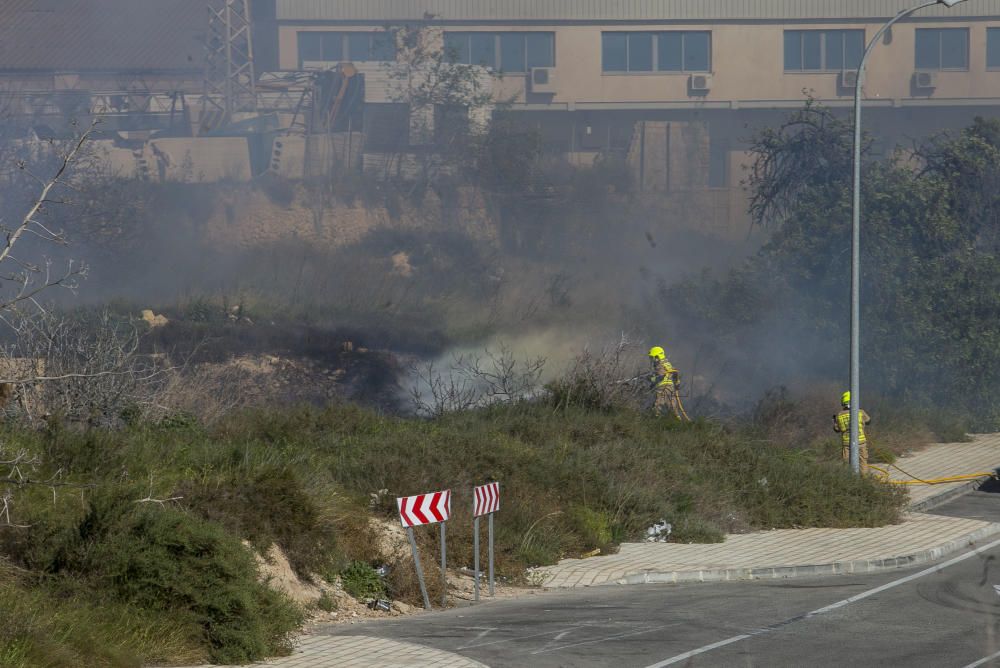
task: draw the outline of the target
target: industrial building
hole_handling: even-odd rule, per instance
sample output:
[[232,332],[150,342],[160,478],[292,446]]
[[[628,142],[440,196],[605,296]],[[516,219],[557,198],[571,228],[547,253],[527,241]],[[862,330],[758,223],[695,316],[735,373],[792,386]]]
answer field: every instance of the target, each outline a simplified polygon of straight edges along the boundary
[[[886,19],[913,3],[908,0],[640,0],[613,3],[590,0],[205,0],[7,0],[0,9],[0,83],[8,94],[49,93],[84,105],[89,94],[92,111],[121,117],[116,128],[151,131],[150,136],[235,137],[248,141],[246,176],[272,170],[295,178],[328,173],[331,161],[348,170],[369,168],[388,152],[426,151],[434,142],[433,125],[454,110],[418,118],[392,90],[390,70],[402,53],[399,31],[424,30],[435,45],[456,61],[480,68],[496,100],[520,120],[541,130],[547,150],[583,165],[604,154],[626,157],[642,190],[666,193],[702,193],[727,221],[741,215],[737,189],[749,128],[770,124],[811,96],[829,106],[849,108],[863,45]],[[954,8],[932,7],[892,28],[871,58],[865,88],[867,116],[883,150],[944,128],[964,126],[976,115],[994,115],[1000,106],[1000,7],[988,0],[968,0]],[[67,22],[80,26],[78,38],[50,46],[40,39],[48,29],[68,34]],[[184,109],[183,125],[162,113]]]
[[[367,46],[392,26],[417,24],[441,31],[442,48],[451,49],[458,61],[486,66],[499,76],[497,99],[513,99],[512,109],[543,130],[548,146],[581,162],[605,152],[643,153],[641,186],[659,190],[731,188],[738,180],[742,143],[750,127],[761,126],[802,105],[807,94],[831,107],[849,107],[863,46],[887,18],[913,4],[908,0],[645,0],[625,3],[546,0],[428,0],[424,2],[345,0],[276,0],[279,65],[284,70],[332,66],[344,60],[369,61],[388,57],[384,49]],[[865,86],[866,106],[883,148],[947,127],[964,125],[976,115],[993,115],[1000,106],[1000,7],[986,0],[969,0],[952,9],[932,8],[896,26],[872,54]]]

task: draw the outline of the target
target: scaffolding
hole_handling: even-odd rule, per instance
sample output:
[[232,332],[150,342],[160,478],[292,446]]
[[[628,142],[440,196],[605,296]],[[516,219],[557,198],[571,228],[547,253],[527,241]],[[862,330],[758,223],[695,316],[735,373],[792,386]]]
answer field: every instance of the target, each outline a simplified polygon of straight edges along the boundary
[[212,130],[230,121],[234,113],[257,111],[257,102],[252,40],[252,20],[248,0],[208,0],[208,28],[206,66],[201,125],[203,132]]

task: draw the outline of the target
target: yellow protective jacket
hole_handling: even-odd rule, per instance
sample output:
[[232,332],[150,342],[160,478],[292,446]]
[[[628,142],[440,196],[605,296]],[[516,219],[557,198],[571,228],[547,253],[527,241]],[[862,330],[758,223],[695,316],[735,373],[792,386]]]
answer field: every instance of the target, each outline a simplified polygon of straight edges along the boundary
[[[850,446],[850,410],[848,409],[840,412],[834,416],[834,430],[841,434],[843,446]],[[865,411],[859,410],[860,423],[859,428],[859,444],[865,444],[867,441],[865,430],[865,426],[872,421]]]
[[652,380],[657,388],[673,388],[677,371],[667,358],[653,360],[653,376]]

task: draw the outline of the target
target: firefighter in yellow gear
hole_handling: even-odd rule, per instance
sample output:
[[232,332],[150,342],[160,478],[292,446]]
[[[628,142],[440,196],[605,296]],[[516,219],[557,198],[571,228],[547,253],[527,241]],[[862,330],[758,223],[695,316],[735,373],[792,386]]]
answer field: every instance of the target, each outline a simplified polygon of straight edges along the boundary
[[662,347],[657,346],[650,349],[649,356],[652,367],[652,374],[650,378],[651,385],[655,393],[653,409],[657,415],[663,415],[666,408],[679,420],[682,419],[683,412],[678,393],[680,381],[679,373],[673,366],[666,356],[665,351]]
[[[842,456],[845,462],[850,462],[850,412],[851,392],[844,392],[841,399],[842,410],[834,416],[834,430],[842,435]],[[861,472],[866,474],[868,467],[868,450],[865,426],[871,422],[869,415],[864,410],[859,410],[859,459]]]

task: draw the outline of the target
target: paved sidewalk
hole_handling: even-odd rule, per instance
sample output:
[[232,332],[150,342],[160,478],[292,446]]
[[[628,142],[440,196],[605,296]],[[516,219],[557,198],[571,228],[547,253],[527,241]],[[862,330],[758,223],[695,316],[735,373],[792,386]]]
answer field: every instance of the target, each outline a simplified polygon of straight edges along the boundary
[[[935,445],[915,454],[897,459],[896,468],[889,469],[893,480],[910,479],[899,468],[920,479],[939,478],[962,474],[991,471],[1000,465],[1000,434],[972,435],[972,442]],[[977,481],[951,483],[936,485],[920,485],[908,486],[911,500],[911,510],[922,511],[945,502],[980,483],[984,478]]]
[[[873,572],[931,561],[999,533],[1000,524],[910,512],[902,524],[870,529],[826,529],[780,530],[728,536],[724,543],[691,545],[668,543],[623,544],[618,554],[586,559],[567,559],[554,566],[538,569],[545,587],[556,588],[616,584],[760,579],[861,572]],[[924,479],[991,470],[1000,464],[1000,434],[975,436],[970,443],[934,445],[920,452],[898,460],[897,466],[911,474]],[[908,486],[912,509],[931,507],[967,490],[977,481],[925,486]],[[904,474],[892,468],[893,479],[906,479]]]
[[260,667],[291,668],[468,668],[487,668],[485,665],[453,653],[409,643],[364,636],[323,636],[313,635],[300,638],[292,655],[252,665]]

